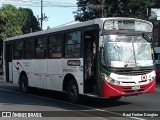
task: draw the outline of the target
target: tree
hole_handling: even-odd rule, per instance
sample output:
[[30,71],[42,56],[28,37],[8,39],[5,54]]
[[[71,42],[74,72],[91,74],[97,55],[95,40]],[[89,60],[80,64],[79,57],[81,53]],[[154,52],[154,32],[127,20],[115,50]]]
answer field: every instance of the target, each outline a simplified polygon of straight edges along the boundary
[[80,21],[84,21],[96,18],[103,17],[102,14],[104,11],[104,16],[107,17],[132,17],[136,18],[147,19],[147,8],[152,6],[155,4],[155,0],[84,0],[77,0],[78,9],[75,13],[75,20]]
[[160,8],[160,1],[159,0],[155,0],[154,8],[155,7],[156,8]]
[[97,18],[101,17],[100,3],[96,0],[77,0],[78,10],[73,13],[77,15],[75,15],[75,20],[78,21],[84,21]]
[[21,8],[17,9],[19,10],[19,19],[20,17],[19,22],[21,24],[22,28],[22,32],[23,34],[37,31],[41,31],[40,30],[39,24],[36,18],[33,14],[32,10],[27,8]]
[[0,21],[2,21],[2,23],[0,23],[0,27],[3,27],[1,28],[0,39],[2,40],[7,37],[9,37],[17,35],[22,34],[21,27],[19,24],[18,20],[19,18],[17,12],[18,14],[17,8],[11,5],[5,5],[7,6],[3,6],[0,10]]
[[34,31],[39,31],[40,29],[38,22],[36,18],[33,14],[32,10],[25,8],[21,8],[17,9],[15,6],[11,5],[5,5],[0,8],[0,40],[2,40],[8,37],[10,37],[31,32],[31,31],[36,32]]

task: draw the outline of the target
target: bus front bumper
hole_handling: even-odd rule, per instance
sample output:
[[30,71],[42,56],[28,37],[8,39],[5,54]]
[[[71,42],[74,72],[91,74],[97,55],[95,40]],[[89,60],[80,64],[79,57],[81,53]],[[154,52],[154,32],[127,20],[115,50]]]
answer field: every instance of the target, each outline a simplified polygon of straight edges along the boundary
[[153,81],[147,84],[141,85],[140,84],[140,88],[135,90],[135,88],[133,91],[133,86],[120,86],[111,84],[107,82],[103,82],[101,86],[101,90],[100,97],[109,97],[124,96],[128,96],[140,94],[154,92],[156,87],[156,80],[153,80]]

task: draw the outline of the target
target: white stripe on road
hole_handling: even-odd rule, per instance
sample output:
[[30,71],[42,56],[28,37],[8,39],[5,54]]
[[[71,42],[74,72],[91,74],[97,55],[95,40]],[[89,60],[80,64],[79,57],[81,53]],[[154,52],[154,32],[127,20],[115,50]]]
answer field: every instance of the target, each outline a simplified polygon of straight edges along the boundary
[[[30,94],[26,94],[26,95],[36,97],[45,99],[54,101],[58,102],[62,102],[63,103],[72,105],[81,107],[86,108],[92,109],[98,111],[103,111],[104,112],[113,114],[118,115],[124,117],[123,115],[118,113],[109,111],[107,110],[99,109],[87,106],[75,104],[72,103],[59,100],[49,98],[35,95]],[[11,90],[0,88],[0,90],[11,92],[18,93],[19,94],[23,94],[23,93],[12,90]],[[129,118],[139,120],[148,120],[146,119],[136,117],[127,117]],[[104,118],[102,119],[109,120],[105,118]],[[97,118],[101,118],[103,117],[99,117]]]

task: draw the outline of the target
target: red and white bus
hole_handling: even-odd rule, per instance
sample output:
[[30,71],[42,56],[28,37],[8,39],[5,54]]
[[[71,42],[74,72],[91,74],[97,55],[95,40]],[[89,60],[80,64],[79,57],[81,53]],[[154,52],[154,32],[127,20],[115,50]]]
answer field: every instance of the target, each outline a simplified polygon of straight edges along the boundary
[[78,102],[80,95],[93,95],[99,97],[109,98],[113,100],[117,100],[124,96],[128,96],[146,93],[154,92],[156,87],[155,74],[152,45],[151,39],[152,35],[152,29],[153,27],[151,23],[147,21],[139,19],[119,17],[115,17],[111,18],[101,18],[79,23],[48,30],[7,38],[4,42],[4,72],[6,81],[11,81],[15,84],[19,84],[21,91],[27,93],[30,89],[30,87],[34,87],[58,91],[66,92],[70,101],[73,102]]

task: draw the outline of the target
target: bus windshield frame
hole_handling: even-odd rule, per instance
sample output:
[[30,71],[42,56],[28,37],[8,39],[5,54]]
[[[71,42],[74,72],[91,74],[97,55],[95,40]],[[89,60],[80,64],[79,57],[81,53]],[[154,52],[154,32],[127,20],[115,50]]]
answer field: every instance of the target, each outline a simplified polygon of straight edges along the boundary
[[135,34],[129,35],[122,35],[116,34],[105,35],[104,33],[103,38],[103,40],[101,52],[101,61],[105,66],[122,68],[129,67],[147,67],[155,65],[153,63],[153,61],[152,46],[150,42],[144,38],[143,37],[142,35],[133,35]]
[[149,22],[144,20],[136,19],[112,19],[104,21],[102,34],[101,49],[101,63],[106,66],[113,67],[124,68],[129,67],[133,68],[134,67],[147,67],[154,66],[153,52],[152,47],[152,38],[151,40],[153,25]]

